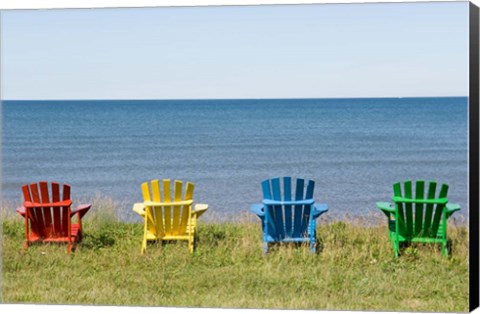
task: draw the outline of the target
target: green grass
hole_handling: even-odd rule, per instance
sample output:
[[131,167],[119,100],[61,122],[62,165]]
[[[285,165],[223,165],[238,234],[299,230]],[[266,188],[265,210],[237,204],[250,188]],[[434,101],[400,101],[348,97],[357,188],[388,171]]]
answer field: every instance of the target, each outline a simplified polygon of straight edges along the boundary
[[75,252],[68,256],[66,245],[32,245],[21,255],[20,250],[24,240],[24,227],[20,216],[3,215],[3,280],[2,303],[76,304],[197,307],[357,310],[463,312],[468,311],[468,230],[465,225],[457,225],[451,220],[449,226],[449,237],[452,242],[452,254],[448,259],[442,256],[438,247],[422,246],[407,248],[399,259],[395,259],[387,236],[386,223],[375,224],[371,226],[343,221],[329,221],[322,216],[319,221],[318,234],[320,249],[318,255],[311,254],[307,246],[275,246],[267,256],[263,256],[260,224],[245,220],[232,223],[203,223],[199,220],[197,248],[193,255],[189,254],[186,242],[160,243],[149,244],[146,255],[140,254],[143,227],[141,223],[121,223],[114,216],[111,204],[97,206],[84,223],[85,238]]

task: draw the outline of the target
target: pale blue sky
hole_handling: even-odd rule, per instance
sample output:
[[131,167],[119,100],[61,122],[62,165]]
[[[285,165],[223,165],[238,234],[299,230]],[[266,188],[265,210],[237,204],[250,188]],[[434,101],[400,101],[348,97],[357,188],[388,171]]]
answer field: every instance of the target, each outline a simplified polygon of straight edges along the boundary
[[103,9],[3,11],[1,18],[2,52],[1,83],[2,99],[170,99],[203,98],[275,98],[468,96],[468,2],[452,3],[342,4],[221,7]]

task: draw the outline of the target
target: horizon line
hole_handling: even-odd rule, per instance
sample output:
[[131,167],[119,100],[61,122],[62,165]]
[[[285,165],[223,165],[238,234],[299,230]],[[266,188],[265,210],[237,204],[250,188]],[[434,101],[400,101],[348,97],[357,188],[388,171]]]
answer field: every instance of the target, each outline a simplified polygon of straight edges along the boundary
[[155,100],[164,101],[169,101],[202,100],[297,100],[320,99],[381,99],[424,98],[468,98],[468,95],[459,96],[458,94],[454,96],[383,96],[361,97],[289,97],[285,98],[271,97],[245,98],[83,98],[79,98],[49,99],[0,99],[0,103],[2,101],[151,101]]

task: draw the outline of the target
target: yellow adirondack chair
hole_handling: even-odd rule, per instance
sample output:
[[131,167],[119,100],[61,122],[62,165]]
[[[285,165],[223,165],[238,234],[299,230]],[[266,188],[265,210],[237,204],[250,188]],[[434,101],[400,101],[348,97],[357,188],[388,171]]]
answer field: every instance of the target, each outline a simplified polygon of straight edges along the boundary
[[[183,181],[175,180],[172,185],[170,179],[164,179],[162,182],[162,194],[160,190],[159,180],[151,180],[151,190],[147,181],[141,185],[144,201],[143,203],[135,203],[133,207],[134,211],[144,218],[144,235],[141,250],[142,254],[146,251],[147,241],[166,240],[187,240],[190,253],[194,251],[194,239],[197,220],[208,208],[208,204],[196,204],[192,210],[194,186],[192,182],[187,182],[183,198],[182,195]],[[171,187],[173,184],[174,195],[172,201],[171,194]]]

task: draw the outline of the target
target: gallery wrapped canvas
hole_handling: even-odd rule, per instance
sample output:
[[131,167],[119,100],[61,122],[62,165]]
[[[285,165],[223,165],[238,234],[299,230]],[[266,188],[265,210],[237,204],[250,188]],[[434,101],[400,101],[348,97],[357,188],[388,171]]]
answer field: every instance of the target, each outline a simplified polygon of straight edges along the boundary
[[2,118],[1,181],[2,259],[2,303],[30,305],[153,307],[184,309],[252,309],[336,311],[467,312],[478,308],[478,104],[478,6],[467,1],[402,3],[340,3],[229,5],[114,7],[94,8],[6,9],[1,11],[1,96]]

